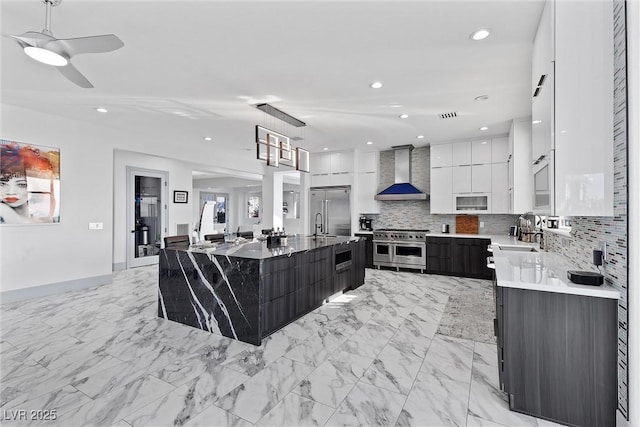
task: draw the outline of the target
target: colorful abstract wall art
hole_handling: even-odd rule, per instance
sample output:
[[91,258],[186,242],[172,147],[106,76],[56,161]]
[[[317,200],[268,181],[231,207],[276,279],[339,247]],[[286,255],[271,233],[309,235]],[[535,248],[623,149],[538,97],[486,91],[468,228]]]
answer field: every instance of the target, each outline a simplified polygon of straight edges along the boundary
[[56,223],[60,222],[60,150],[55,148],[0,139],[0,224],[25,224]]

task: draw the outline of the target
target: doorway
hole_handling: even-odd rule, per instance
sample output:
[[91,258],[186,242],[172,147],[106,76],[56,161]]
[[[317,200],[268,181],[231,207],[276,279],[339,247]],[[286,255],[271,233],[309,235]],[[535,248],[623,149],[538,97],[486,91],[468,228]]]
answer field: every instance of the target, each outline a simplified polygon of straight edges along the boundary
[[163,238],[167,231],[167,189],[168,173],[164,171],[155,171],[127,167],[127,230],[127,268],[149,265],[158,263],[158,256]]

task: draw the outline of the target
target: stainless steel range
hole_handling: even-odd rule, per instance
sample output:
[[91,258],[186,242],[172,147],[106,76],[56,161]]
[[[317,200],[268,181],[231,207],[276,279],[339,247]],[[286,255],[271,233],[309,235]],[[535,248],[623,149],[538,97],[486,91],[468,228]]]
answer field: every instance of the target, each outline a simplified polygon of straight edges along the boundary
[[419,269],[422,273],[426,267],[426,235],[430,230],[377,229],[373,233],[374,255],[374,265],[379,268],[381,266],[400,268]]

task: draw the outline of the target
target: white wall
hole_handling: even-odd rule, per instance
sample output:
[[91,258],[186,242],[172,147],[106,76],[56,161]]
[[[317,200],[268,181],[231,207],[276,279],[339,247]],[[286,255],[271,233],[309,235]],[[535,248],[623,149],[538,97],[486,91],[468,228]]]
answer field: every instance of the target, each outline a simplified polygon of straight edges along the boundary
[[[5,139],[60,148],[61,160],[60,224],[0,226],[0,290],[4,292],[52,283],[66,282],[83,278],[110,275],[112,271],[112,226],[113,146],[110,140],[119,137],[110,130],[18,108],[3,105],[0,123],[2,123],[1,136]],[[104,222],[104,229],[88,231],[88,222]]]
[[[185,181],[184,170],[174,164],[165,163],[167,158],[199,165],[198,169],[206,171],[212,168],[224,168],[230,164],[243,173],[263,173],[264,164],[230,141],[226,143],[206,144],[201,140],[191,141],[164,140],[144,135],[130,135],[100,125],[98,121],[114,120],[112,115],[98,115],[94,123],[71,120],[9,105],[3,104],[0,114],[0,136],[5,139],[61,148],[61,224],[39,225],[0,225],[0,291],[23,290],[41,285],[58,284],[64,282],[88,282],[99,277],[102,284],[110,279],[113,263],[124,262],[124,237],[119,234],[126,214],[123,210],[121,202],[127,191],[122,184],[122,163],[118,165],[115,177],[114,150],[155,154],[152,158],[137,157],[140,164],[153,165],[152,169],[164,169],[156,165],[168,165],[173,172],[170,176],[170,192],[174,189],[191,189],[191,176]],[[170,227],[181,222],[191,222],[191,203],[169,211]],[[88,222],[103,222],[104,230],[88,231]],[[207,164],[202,166],[201,159],[207,159]],[[118,183],[114,192],[114,177]]]

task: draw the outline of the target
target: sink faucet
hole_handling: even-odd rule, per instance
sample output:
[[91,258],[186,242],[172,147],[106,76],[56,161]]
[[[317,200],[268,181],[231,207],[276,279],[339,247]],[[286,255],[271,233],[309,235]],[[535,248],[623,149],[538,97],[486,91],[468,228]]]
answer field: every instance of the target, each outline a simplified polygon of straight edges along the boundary
[[[322,222],[322,215],[319,211],[315,216],[315,228],[313,236],[314,236],[315,239],[317,237],[318,227],[320,230],[321,235],[324,232]],[[320,216],[320,224],[318,224],[318,216]]]

